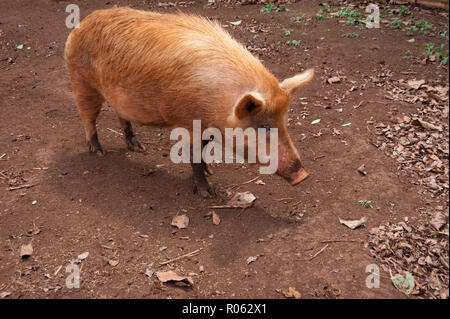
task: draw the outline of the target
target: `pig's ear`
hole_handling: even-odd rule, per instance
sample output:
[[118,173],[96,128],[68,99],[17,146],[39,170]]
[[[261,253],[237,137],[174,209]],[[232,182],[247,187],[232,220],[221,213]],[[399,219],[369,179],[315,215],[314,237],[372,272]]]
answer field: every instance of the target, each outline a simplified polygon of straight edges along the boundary
[[255,92],[251,92],[244,95],[239,99],[234,109],[234,113],[237,118],[241,120],[247,117],[253,116],[260,112],[263,108],[264,104],[264,99],[259,93]]
[[290,94],[294,92],[296,90],[309,82],[310,82],[313,77],[314,73],[314,69],[308,69],[306,71],[292,77],[284,80],[280,85],[280,87],[288,93]]

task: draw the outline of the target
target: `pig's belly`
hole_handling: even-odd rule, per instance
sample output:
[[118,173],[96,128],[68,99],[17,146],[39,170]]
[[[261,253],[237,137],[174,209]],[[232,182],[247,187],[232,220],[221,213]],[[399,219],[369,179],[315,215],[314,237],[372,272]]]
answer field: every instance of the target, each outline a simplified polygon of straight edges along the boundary
[[154,99],[150,99],[147,97],[139,96],[132,93],[136,92],[128,92],[120,88],[114,88],[112,89],[107,89],[103,91],[103,95],[111,106],[116,111],[117,115],[123,119],[143,125],[162,127],[167,126],[166,120],[163,117],[159,111],[158,101]]

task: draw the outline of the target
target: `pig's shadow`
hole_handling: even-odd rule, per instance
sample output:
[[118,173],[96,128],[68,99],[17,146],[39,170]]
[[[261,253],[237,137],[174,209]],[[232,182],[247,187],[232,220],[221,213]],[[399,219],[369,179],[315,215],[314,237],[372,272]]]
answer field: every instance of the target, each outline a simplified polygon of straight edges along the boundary
[[[109,152],[104,158],[85,152],[76,153],[70,152],[64,153],[56,159],[55,166],[47,176],[49,186],[53,188],[55,193],[61,194],[62,200],[75,201],[81,200],[81,208],[97,210],[102,215],[125,222],[142,233],[148,233],[149,229],[161,229],[160,223],[165,222],[164,233],[170,234],[172,230],[169,224],[168,216],[173,216],[183,208],[187,208],[191,219],[190,226],[185,230],[185,234],[194,237],[207,237],[213,232],[217,234],[217,239],[223,236],[223,240],[215,240],[215,251],[230,251],[226,255],[218,253],[217,260],[222,264],[226,264],[232,261],[239,250],[245,247],[245,243],[255,242],[259,238],[287,227],[286,221],[274,219],[264,210],[259,207],[248,209],[242,214],[237,210],[230,210],[226,213],[230,223],[221,226],[225,228],[219,234],[210,221],[206,221],[203,217],[209,210],[208,206],[219,202],[222,198],[210,199],[205,199],[193,194],[192,188],[191,169],[189,164],[183,164],[176,170],[168,172],[166,168],[157,169],[150,155],[146,165],[126,157],[126,149],[117,149]],[[148,171],[154,171],[149,176]]]

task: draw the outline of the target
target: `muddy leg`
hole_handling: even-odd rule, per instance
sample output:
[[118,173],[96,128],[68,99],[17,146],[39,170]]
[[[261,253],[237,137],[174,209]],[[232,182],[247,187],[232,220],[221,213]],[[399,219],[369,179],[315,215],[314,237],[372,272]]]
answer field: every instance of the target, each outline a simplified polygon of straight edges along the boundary
[[[207,176],[210,176],[214,174],[214,172],[210,167],[209,165],[205,163],[205,174],[206,172]],[[210,141],[206,141],[202,140],[202,149],[204,149],[204,148],[209,142]]]
[[[210,187],[209,183],[206,178],[205,173],[209,171],[207,165],[202,158],[201,163],[193,163],[193,148],[191,145],[191,164],[193,172],[193,190],[194,194],[198,194],[206,199],[215,195],[214,188]],[[202,147],[204,147],[204,143],[202,143]]]
[[210,187],[209,183],[206,178],[205,174],[206,168],[206,163],[202,162],[203,163],[191,163],[192,168],[193,172],[193,190],[194,194],[198,194],[205,198],[211,197],[215,195],[214,188]]
[[131,122],[126,120],[119,117],[119,120],[124,133],[127,146],[129,150],[137,152],[141,152],[145,151],[145,147],[138,141],[134,134],[132,127]]
[[73,83],[73,86],[77,108],[84,125],[86,137],[86,141],[90,152],[95,153],[100,156],[104,156],[106,153],[102,148],[99,142],[96,126],[96,121],[97,117],[100,112],[102,103],[103,103],[104,99],[100,93],[96,90],[81,82]]

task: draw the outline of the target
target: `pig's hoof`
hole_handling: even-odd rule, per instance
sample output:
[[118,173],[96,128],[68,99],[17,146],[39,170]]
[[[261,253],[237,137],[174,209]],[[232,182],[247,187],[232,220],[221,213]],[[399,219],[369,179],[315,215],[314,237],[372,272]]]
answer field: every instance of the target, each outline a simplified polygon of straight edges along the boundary
[[206,180],[202,181],[194,181],[193,190],[194,194],[198,194],[202,197],[205,198],[210,198],[214,196],[215,196],[215,194],[214,190],[209,184]]
[[146,149],[136,138],[135,136],[132,137],[126,140],[127,147],[130,151],[139,152],[144,152]]
[[89,151],[96,154],[100,157],[102,157],[106,155],[106,151],[101,148],[100,144],[92,143],[88,142]]

